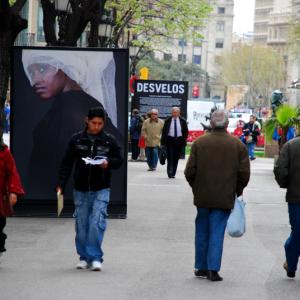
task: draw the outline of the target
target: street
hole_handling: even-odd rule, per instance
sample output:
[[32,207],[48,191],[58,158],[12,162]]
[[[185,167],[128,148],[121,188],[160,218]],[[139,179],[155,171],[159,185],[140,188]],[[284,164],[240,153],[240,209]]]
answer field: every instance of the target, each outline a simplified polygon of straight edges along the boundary
[[283,244],[289,233],[287,206],[284,199],[285,191],[280,189],[275,182],[272,173],[273,159],[259,158],[251,163],[252,170],[250,183],[244,192],[244,198],[247,203],[246,209],[247,219],[247,231],[244,237],[235,239],[226,236],[221,274],[224,278],[223,282],[214,283],[204,279],[195,278],[193,274],[194,252],[194,220],[196,211],[192,203],[192,194],[183,174],[185,161],[181,161],[176,179],[168,179],[164,166],[160,166],[156,172],[147,172],[147,164],[140,162],[130,162],[128,174],[128,216],[126,220],[109,220],[104,245],[105,259],[102,272],[93,272],[86,270],[76,270],[77,257],[74,244],[74,219],[64,219],[13,218],[8,220],[6,231],[8,235],[7,246],[8,252],[1,258],[0,269],[0,300],[69,299],[135,299],[139,300],[148,299],[229,299],[258,300],[273,299],[298,300],[300,291],[300,275],[294,280],[287,279],[285,272],[282,267],[284,260]]

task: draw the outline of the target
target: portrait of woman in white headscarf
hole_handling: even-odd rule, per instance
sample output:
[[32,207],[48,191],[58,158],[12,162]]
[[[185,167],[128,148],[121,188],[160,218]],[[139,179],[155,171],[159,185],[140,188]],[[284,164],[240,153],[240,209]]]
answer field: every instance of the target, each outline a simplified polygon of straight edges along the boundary
[[33,148],[29,164],[29,175],[31,183],[29,189],[34,189],[36,194],[53,193],[57,178],[47,178],[46,173],[56,174],[69,139],[74,134],[84,128],[84,121],[89,108],[99,106],[104,108],[108,116],[105,129],[122,143],[122,137],[117,128],[117,117],[118,113],[116,102],[115,76],[116,70],[113,52],[74,51],[56,50],[42,51],[38,50],[22,49],[22,60],[24,71],[34,91],[43,102],[51,102],[51,106],[47,113],[41,117],[33,132]]

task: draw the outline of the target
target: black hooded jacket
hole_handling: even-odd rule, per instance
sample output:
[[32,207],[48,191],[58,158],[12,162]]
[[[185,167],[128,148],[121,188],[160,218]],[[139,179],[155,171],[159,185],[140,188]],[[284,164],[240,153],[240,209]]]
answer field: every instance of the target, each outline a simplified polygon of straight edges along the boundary
[[[94,142],[90,140],[85,130],[73,135],[70,141],[59,171],[58,185],[63,191],[75,163],[74,180],[74,189],[81,191],[95,191],[110,187],[111,175],[111,169],[117,169],[121,166],[123,159],[120,148],[113,136],[102,131],[98,134]],[[107,169],[103,169],[98,165],[93,165],[87,164],[81,159],[87,157],[94,158],[97,156],[103,156],[107,157],[108,165]]]

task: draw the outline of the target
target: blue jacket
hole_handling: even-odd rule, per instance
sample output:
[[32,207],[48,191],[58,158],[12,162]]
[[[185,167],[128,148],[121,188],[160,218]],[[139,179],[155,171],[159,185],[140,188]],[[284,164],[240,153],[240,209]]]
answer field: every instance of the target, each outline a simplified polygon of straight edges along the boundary
[[133,139],[138,140],[140,136],[141,132],[142,124],[143,124],[143,120],[138,114],[137,116],[133,116],[131,117],[130,126],[130,131],[131,139]]

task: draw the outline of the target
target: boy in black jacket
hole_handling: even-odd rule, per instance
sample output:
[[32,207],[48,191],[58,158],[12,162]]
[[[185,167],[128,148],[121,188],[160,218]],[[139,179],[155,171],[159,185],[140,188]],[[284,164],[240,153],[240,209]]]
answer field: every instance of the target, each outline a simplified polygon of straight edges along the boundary
[[[77,269],[86,269],[90,267],[92,271],[99,271],[102,269],[103,253],[101,246],[106,226],[107,207],[110,199],[110,192],[111,170],[119,168],[122,164],[123,158],[121,154],[121,150],[116,141],[112,136],[103,131],[106,115],[105,111],[100,107],[90,108],[86,121],[87,125],[85,130],[74,135],[71,139],[59,171],[59,178],[57,190],[63,193],[67,181],[75,163],[74,180],[74,197],[76,225],[76,238],[75,240],[77,252],[80,257],[80,261],[77,265]],[[91,159],[99,160],[93,165]]]

